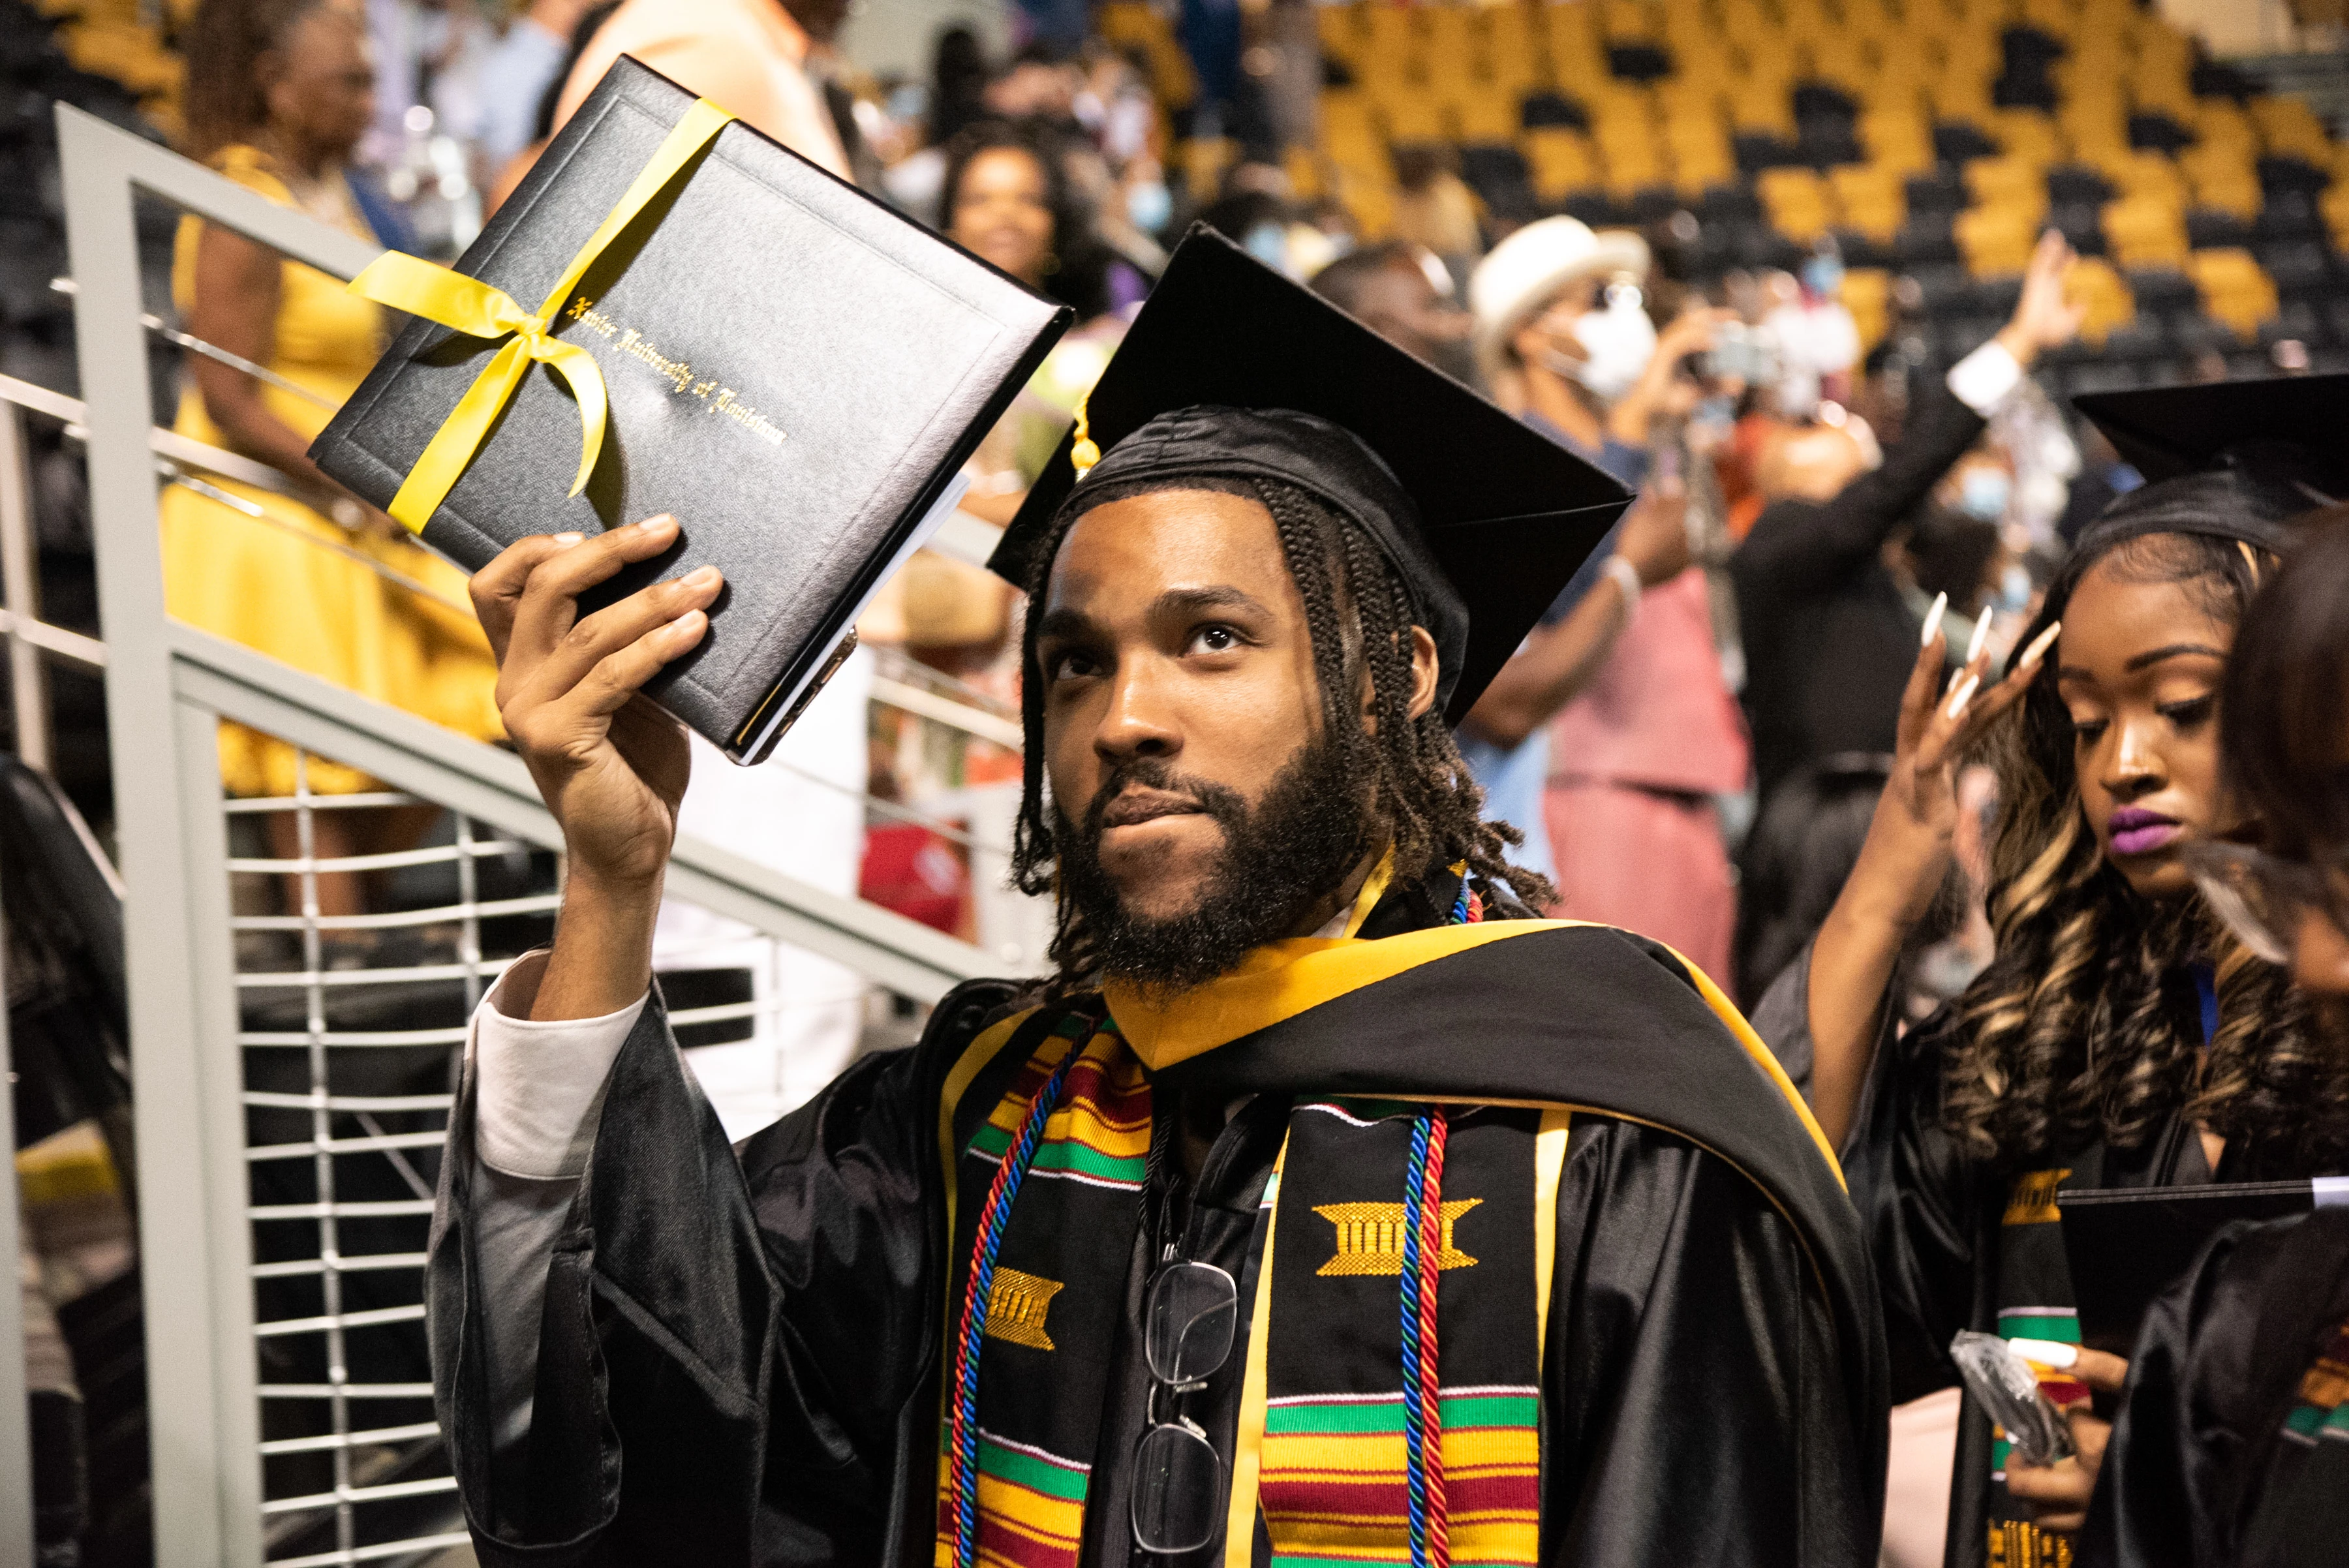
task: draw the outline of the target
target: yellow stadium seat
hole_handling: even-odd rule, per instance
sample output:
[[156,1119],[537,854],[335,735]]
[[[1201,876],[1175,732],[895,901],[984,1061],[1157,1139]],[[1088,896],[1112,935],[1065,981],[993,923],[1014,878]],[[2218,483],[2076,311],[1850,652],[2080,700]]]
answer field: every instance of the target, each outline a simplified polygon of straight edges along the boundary
[[1319,94],[1319,104],[1320,124],[1325,139],[1353,134],[1375,134],[1373,106],[1367,93],[1360,88],[1326,88]]
[[[1324,5],[1315,7],[1316,30],[1319,44],[1326,52],[1350,64],[1359,59],[1368,46],[1367,29],[1363,18],[1364,6],[1358,5]],[[1112,7],[1103,6],[1104,14]]]
[[1951,231],[1970,274],[1977,277],[2006,276],[2022,273],[2025,267],[2038,234],[2038,216],[2015,204],[1970,208],[1956,214]]
[[2278,303],[2274,284],[2248,251],[2232,247],[2193,252],[2185,267],[2201,293],[2205,312],[2228,326],[2246,340],[2255,335],[2259,327],[2275,316]]
[[1536,193],[1546,202],[1555,203],[1569,194],[1590,189],[1599,184],[1598,167],[1588,138],[1581,131],[1561,127],[1542,127],[1527,130],[1520,140],[1520,148],[1527,160]]
[[2297,98],[2255,97],[2249,107],[2250,117],[2258,129],[2267,151],[2277,154],[2320,158],[2329,153],[2332,147],[2322,124],[2306,103]]
[[1516,99],[1503,95],[1497,88],[1487,88],[1451,101],[1459,141],[1479,144],[1508,143],[1514,140],[1519,129],[1519,110]]
[[1389,140],[1395,143],[1444,141],[1451,139],[1440,102],[1423,92],[1382,99],[1379,108]]
[[2113,256],[2123,267],[2175,266],[2182,265],[2189,252],[2182,215],[2177,205],[2156,195],[2131,194],[2106,203],[2102,211],[2102,225]]
[[2171,159],[2151,150],[2131,150],[2095,157],[2089,161],[2126,196],[2147,196],[2175,210],[2182,210],[2189,197],[2185,182]]
[[1831,211],[1826,187],[1816,173],[1804,168],[1778,168],[1763,171],[1755,180],[1756,193],[1774,230],[1798,244],[1808,244],[1830,227]]
[[1882,242],[1889,243],[1906,220],[1905,171],[1879,164],[1847,166],[1832,170],[1829,178],[1845,225]]
[[2062,153],[2062,141],[2053,119],[2043,111],[2027,109],[2001,109],[1993,111],[1991,130],[2008,158],[2024,160],[2043,166],[2058,161]]
[[1889,325],[1892,275],[1882,269],[1855,268],[1845,271],[1838,297],[1851,315],[1857,331],[1863,356],[1881,341]]
[[2136,319],[2136,306],[2132,291],[2109,261],[2101,257],[2080,257],[2068,269],[2063,285],[2067,301],[2086,307],[2080,336],[2094,347],[2101,348],[2111,331]]
[[2033,223],[2044,217],[2047,207],[2044,166],[2033,161],[2011,156],[1970,161],[1961,172],[1966,188],[1979,207],[2021,212]]

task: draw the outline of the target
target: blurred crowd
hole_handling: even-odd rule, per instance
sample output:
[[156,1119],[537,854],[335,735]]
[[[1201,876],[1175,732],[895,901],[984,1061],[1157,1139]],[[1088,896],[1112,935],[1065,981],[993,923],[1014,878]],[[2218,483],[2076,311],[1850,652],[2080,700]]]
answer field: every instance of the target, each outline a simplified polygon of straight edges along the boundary
[[[867,650],[761,784],[702,769],[703,834],[979,942],[1007,963],[1037,960],[1044,918],[999,887],[1016,796],[1017,596],[982,569],[988,547],[1053,450],[1183,230],[1197,219],[1602,467],[1640,499],[1461,729],[1462,746],[1525,862],[1553,876],[1566,913],[1663,938],[1752,999],[1801,947],[1836,894],[1890,765],[1908,649],[1928,614],[2002,656],[2083,523],[2139,477],[2045,395],[2029,372],[2079,329],[2071,251],[2052,234],[2034,255],[2010,318],[1951,368],[1906,280],[1867,334],[1854,319],[1832,235],[1788,268],[1701,269],[1696,215],[1675,210],[1634,229],[1495,212],[1442,143],[1398,145],[1391,221],[1366,236],[1356,208],[1295,190],[1278,32],[1185,6],[1179,30],[1100,36],[1050,9],[1017,14],[1030,42],[993,57],[969,26],[940,31],[926,78],[874,77],[839,48],[844,0],[534,0],[509,10],[466,0],[206,0],[188,25],[187,147],[237,179],[358,234],[444,258],[463,248],[614,58],[628,52],[1074,310],[1079,319],[975,457],[961,514],[885,592],[861,629]],[[175,611],[370,693],[487,737],[487,662],[443,568],[309,467],[301,449],[376,350],[374,307],[324,291],[235,236],[188,227],[176,273],[181,309],[200,336],[251,354],[316,393],[307,402],[201,359],[180,421],[189,433],[257,451],[311,484],[311,498],[246,497],[339,550],[306,550],[283,532],[221,550],[217,501],[175,490],[167,504]],[[1987,959],[1988,929],[1977,911],[1911,970],[1919,1011],[1961,987]],[[285,793],[290,753],[259,737],[229,734],[223,767],[240,793]],[[835,822],[821,865],[779,841],[781,818]],[[347,813],[350,850],[392,846],[404,826]],[[678,950],[707,953],[727,932],[679,917]],[[317,605],[314,625],[251,618],[256,602]],[[1995,808],[1986,774],[1966,784],[1971,825]],[[812,1082],[855,1044],[843,1021]],[[246,589],[303,576],[295,601]],[[920,691],[928,716],[872,696]]]

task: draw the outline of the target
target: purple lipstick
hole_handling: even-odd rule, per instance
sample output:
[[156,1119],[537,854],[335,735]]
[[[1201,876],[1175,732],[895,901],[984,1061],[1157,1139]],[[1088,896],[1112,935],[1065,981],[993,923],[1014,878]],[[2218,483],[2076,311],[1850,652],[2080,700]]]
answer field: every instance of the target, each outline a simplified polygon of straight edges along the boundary
[[2176,819],[2141,807],[2127,806],[2115,809],[2108,822],[2111,852],[2117,856],[2137,856],[2153,853],[2166,848],[2182,835],[2183,827]]

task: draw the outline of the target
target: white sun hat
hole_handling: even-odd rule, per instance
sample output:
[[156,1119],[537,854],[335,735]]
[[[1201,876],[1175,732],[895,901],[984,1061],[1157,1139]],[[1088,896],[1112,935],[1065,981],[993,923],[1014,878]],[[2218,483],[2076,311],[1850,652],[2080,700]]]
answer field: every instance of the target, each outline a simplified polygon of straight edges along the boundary
[[1506,365],[1510,337],[1568,286],[1587,277],[1626,275],[1643,280],[1651,267],[1651,249],[1639,235],[1624,231],[1595,232],[1578,219],[1562,215],[1539,220],[1518,230],[1498,244],[1475,268],[1469,281],[1468,298],[1474,319],[1474,339],[1479,369],[1489,378]]

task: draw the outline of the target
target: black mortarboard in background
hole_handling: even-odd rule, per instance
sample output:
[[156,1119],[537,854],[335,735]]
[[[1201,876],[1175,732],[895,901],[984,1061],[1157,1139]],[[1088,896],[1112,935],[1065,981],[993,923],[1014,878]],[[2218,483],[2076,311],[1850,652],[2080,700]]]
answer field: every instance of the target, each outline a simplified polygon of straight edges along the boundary
[[2147,480],[2147,487],[2125,495],[2083,531],[2079,548],[2108,548],[2121,538],[2158,532],[2201,532],[2239,538],[2262,548],[2281,551],[2289,537],[2284,520],[2349,495],[2349,374],[2201,384],[2079,396],[2072,402]]
[[[1402,576],[1440,651],[1439,702],[1452,722],[1463,716],[1630,501],[1613,479],[1468,389],[1388,342],[1211,229],[1193,227],[1084,405],[1089,434],[1104,456],[1085,481],[1088,490],[1187,477],[1278,478],[1312,493],[1374,540]],[[1077,483],[1071,431],[1032,488],[989,563],[999,575],[1024,587],[1037,550]]]

